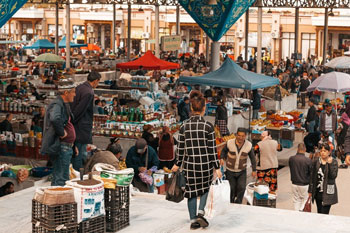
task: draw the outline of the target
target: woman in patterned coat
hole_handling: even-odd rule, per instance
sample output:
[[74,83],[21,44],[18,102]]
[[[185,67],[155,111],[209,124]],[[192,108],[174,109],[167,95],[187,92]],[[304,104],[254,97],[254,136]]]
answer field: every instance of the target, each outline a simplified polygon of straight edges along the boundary
[[[176,164],[171,170],[175,172],[181,167],[183,167],[186,179],[185,196],[188,200],[188,207],[191,223],[191,229],[197,229],[201,227],[207,227],[209,224],[204,217],[204,211],[209,191],[210,186],[214,176],[214,171],[218,177],[221,177],[220,166],[216,150],[215,134],[213,125],[204,119],[203,116],[205,112],[205,100],[202,94],[197,91],[192,91],[190,96],[191,108],[193,115],[190,119],[184,121],[180,129],[179,133]],[[200,197],[200,204],[197,216],[197,197]]]

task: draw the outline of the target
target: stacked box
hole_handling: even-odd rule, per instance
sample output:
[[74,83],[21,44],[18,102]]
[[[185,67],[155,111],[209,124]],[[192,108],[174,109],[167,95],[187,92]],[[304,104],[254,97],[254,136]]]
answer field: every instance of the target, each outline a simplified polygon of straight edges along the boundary
[[282,129],[281,132],[281,139],[294,141],[295,137],[295,131],[293,130],[286,129]]
[[279,141],[278,140],[280,139],[281,135],[281,130],[276,130],[268,129],[269,133],[270,132],[272,139]]
[[58,205],[49,205],[43,204],[33,199],[32,202],[32,232],[38,233],[45,232],[54,232],[60,229],[60,232],[68,233],[71,232],[77,232],[78,227],[77,218],[77,204],[73,203]]
[[129,206],[130,208],[130,190],[129,186],[123,187],[118,186],[114,189],[105,189],[105,199],[106,221],[106,230],[109,232],[115,232],[120,230],[130,225],[129,221],[130,219]]
[[105,216],[103,215],[96,217],[84,221],[79,224],[79,233],[105,233],[106,228],[105,221]]

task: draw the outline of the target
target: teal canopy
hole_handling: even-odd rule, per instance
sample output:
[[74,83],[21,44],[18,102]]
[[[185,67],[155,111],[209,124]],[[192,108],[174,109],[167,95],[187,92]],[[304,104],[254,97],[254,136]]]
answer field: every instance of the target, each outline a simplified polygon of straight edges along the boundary
[[[59,48],[66,48],[66,37],[65,35],[59,43]],[[72,42],[70,42],[70,46],[71,48],[82,47],[87,47],[87,44],[76,44]]]
[[48,40],[46,39],[40,39],[36,41],[33,45],[29,46],[22,47],[25,49],[55,49],[55,45]]
[[197,76],[187,77],[181,76],[179,79],[180,82],[191,84],[197,84],[217,87],[228,88],[236,88],[248,90],[252,90],[277,85],[279,84],[279,79],[251,72],[246,70],[242,68],[234,62],[229,58],[226,58],[224,62],[221,67],[217,70],[209,73],[202,76]]

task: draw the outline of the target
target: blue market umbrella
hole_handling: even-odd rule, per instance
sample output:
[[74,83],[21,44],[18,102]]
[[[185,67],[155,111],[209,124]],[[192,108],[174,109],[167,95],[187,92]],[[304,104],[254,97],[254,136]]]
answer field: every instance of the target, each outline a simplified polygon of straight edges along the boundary
[[[59,43],[59,48],[66,48],[66,38],[65,35]],[[71,42],[70,43],[70,47],[73,48],[81,47],[85,47],[88,45],[86,44],[78,44]]]

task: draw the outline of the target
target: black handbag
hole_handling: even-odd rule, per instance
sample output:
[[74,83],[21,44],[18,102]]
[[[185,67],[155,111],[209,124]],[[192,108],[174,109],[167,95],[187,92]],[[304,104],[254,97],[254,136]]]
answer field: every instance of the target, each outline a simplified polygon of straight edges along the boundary
[[[181,184],[182,186],[183,178],[184,178],[183,174],[181,175],[182,172],[178,171],[172,174],[174,175],[169,179],[168,180],[169,187],[166,193],[166,200],[171,201],[177,203],[181,202],[184,198],[184,188],[179,185]],[[185,184],[186,186],[186,181]]]

